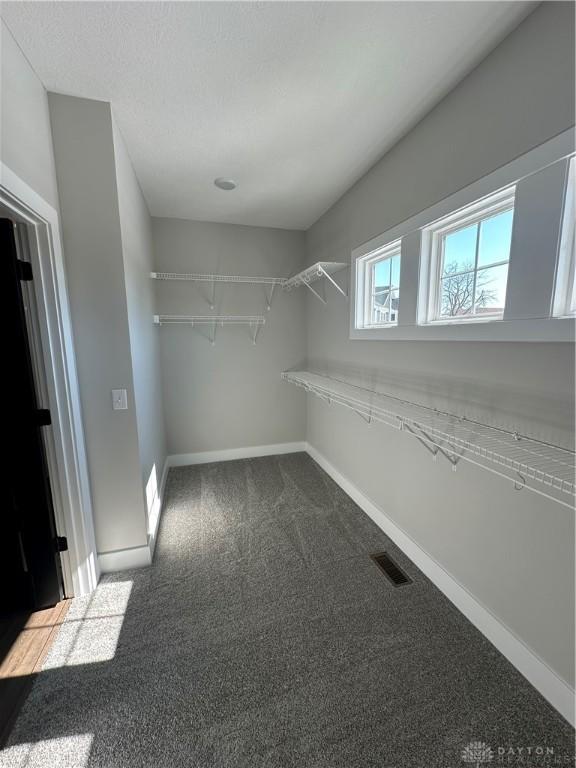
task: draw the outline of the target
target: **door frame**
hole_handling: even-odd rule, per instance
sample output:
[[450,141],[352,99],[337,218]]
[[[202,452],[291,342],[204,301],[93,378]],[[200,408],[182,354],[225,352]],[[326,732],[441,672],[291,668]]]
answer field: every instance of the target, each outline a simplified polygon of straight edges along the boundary
[[72,330],[58,214],[56,210],[6,166],[0,162],[0,204],[12,218],[28,225],[29,254],[34,276],[33,283],[37,309],[47,395],[52,421],[51,438],[45,441],[58,535],[67,536],[69,552],[63,553],[62,562],[66,597],[86,595],[96,587],[100,575],[97,557],[88,471]]

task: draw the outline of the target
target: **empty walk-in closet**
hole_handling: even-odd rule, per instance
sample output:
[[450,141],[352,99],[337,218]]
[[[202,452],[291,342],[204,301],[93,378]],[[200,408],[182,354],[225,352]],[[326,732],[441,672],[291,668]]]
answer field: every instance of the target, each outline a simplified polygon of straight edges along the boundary
[[196,2],[8,2],[2,3],[0,218],[7,322],[8,458],[0,614],[0,766],[4,768],[178,768],[455,768],[466,765],[565,766],[574,763],[576,166],[575,151],[575,6],[573,2]]

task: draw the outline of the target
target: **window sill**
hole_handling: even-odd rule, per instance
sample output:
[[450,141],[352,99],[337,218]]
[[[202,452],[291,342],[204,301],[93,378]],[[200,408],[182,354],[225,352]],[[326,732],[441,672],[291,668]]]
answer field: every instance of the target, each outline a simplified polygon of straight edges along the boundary
[[355,330],[362,331],[371,331],[375,330],[388,329],[397,327],[398,323],[394,322],[395,323],[378,324],[370,325],[366,325],[355,328]]
[[513,320],[493,319],[487,321],[446,323],[438,322],[419,325],[400,325],[384,327],[358,329],[353,327],[350,330],[350,340],[393,341],[459,341],[470,342],[474,341],[495,342],[574,342],[575,338],[576,318],[534,318]]
[[490,315],[478,316],[462,317],[458,319],[454,318],[442,318],[423,322],[419,325],[426,326],[433,326],[435,327],[448,325],[453,326],[467,326],[475,324],[480,324],[503,321],[503,315],[499,314],[497,315]]

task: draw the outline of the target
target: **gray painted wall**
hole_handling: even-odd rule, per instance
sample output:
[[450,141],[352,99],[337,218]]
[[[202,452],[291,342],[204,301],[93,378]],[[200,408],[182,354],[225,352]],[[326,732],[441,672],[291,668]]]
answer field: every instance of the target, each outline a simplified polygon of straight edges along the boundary
[[[574,516],[568,510],[526,492],[515,492],[507,482],[473,467],[461,465],[454,474],[444,462],[435,463],[415,440],[381,426],[370,427],[352,413],[308,398],[308,440],[318,450],[550,666],[573,686],[574,674]],[[349,261],[352,249],[573,125],[574,9],[570,4],[544,3],[307,232],[308,263],[319,260]],[[345,372],[428,403],[449,402],[465,415],[475,415],[549,439],[573,443],[574,349],[568,344],[349,341],[349,306],[331,289],[327,308],[308,297],[308,351],[311,369]]]
[[[139,454],[123,253],[110,104],[51,93],[49,101],[61,212],[62,232],[75,343],[91,487],[96,538],[99,553],[147,545],[147,531]],[[129,409],[122,411],[112,411],[111,392],[113,388],[127,388]]]
[[[216,344],[213,348],[206,337],[210,329],[165,326],[154,329],[160,338],[166,431],[169,455],[298,441],[305,439],[305,405],[302,393],[281,383],[280,370],[301,364],[305,356],[304,288],[289,294],[276,289],[270,313],[266,311],[264,287],[234,284],[217,287],[215,314],[266,315],[266,323],[260,332],[257,345],[253,347],[246,327],[218,328]],[[170,219],[153,219],[154,246],[157,271],[284,276],[299,271],[304,253],[304,234],[300,232]],[[212,314],[207,301],[210,285],[203,283],[180,283],[156,281],[157,311],[164,314]]]
[[161,481],[166,455],[166,447],[160,374],[159,339],[151,320],[154,310],[154,289],[149,274],[154,268],[151,221],[147,206],[134,172],[124,141],[115,123],[113,123],[114,147],[126,294],[140,462],[143,488],[145,488],[152,471],[155,467],[158,486]]
[[58,199],[47,94],[44,87],[28,63],[4,22],[0,20],[1,80],[1,158],[4,163],[53,207],[58,210]]
[[[51,94],[50,98],[62,199],[62,230],[91,486],[98,552],[103,552],[146,544],[144,487],[154,463],[160,480],[165,457],[165,445],[158,364],[158,339],[148,320],[153,310],[153,290],[146,276],[152,267],[150,218],[122,140],[114,128],[108,104]],[[1,161],[58,211],[59,201],[48,95],[5,25],[1,21]],[[110,388],[128,388],[130,411],[112,412]]]

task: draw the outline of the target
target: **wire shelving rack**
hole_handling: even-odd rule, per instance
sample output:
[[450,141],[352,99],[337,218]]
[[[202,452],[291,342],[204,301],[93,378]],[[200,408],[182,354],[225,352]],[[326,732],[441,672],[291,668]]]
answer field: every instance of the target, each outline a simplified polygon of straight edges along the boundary
[[214,315],[169,315],[163,314],[154,316],[155,325],[183,325],[191,327],[209,325],[213,331],[210,340],[211,344],[214,345],[216,340],[216,328],[231,325],[245,325],[250,327],[252,332],[252,343],[256,344],[258,335],[261,328],[265,323],[265,316]]
[[412,435],[436,458],[440,454],[450,462],[454,471],[460,460],[467,461],[513,482],[517,490],[527,489],[574,510],[576,486],[575,453],[567,449],[450,413],[409,401],[390,394],[369,389],[334,378],[305,371],[288,371],[281,374],[282,378],[322,398],[325,402],[349,408],[369,423],[380,422]]
[[151,278],[159,280],[192,281],[238,283],[260,284],[283,285],[285,278],[257,276],[226,275],[214,274],[184,273],[162,272],[150,272]]
[[289,290],[304,285],[321,301],[325,304],[327,303],[325,298],[322,294],[310,285],[321,278],[326,278],[338,291],[342,295],[347,298],[347,294],[334,279],[332,275],[348,266],[348,264],[340,262],[317,262],[302,271],[283,281],[282,285],[285,290]]
[[275,287],[280,286],[285,290],[289,291],[302,285],[306,286],[317,298],[325,304],[327,303],[325,297],[310,284],[324,278],[330,282],[342,296],[347,297],[347,294],[334,279],[331,275],[349,266],[344,262],[326,262],[317,262],[298,273],[288,278],[259,276],[207,274],[198,273],[150,272],[151,279],[169,281],[182,281],[207,282],[212,284],[212,298],[209,308],[214,309],[215,288],[217,283],[241,283],[255,285],[271,285],[270,292],[267,296],[267,307],[269,311]]
[[275,288],[284,284],[285,279],[277,277],[257,276],[190,273],[160,272],[151,272],[150,277],[157,280],[170,281],[206,282],[212,284],[212,289],[210,303],[210,309],[214,309],[216,286],[219,283],[231,283],[270,286],[269,291],[266,292],[266,296],[267,310],[270,310]]

